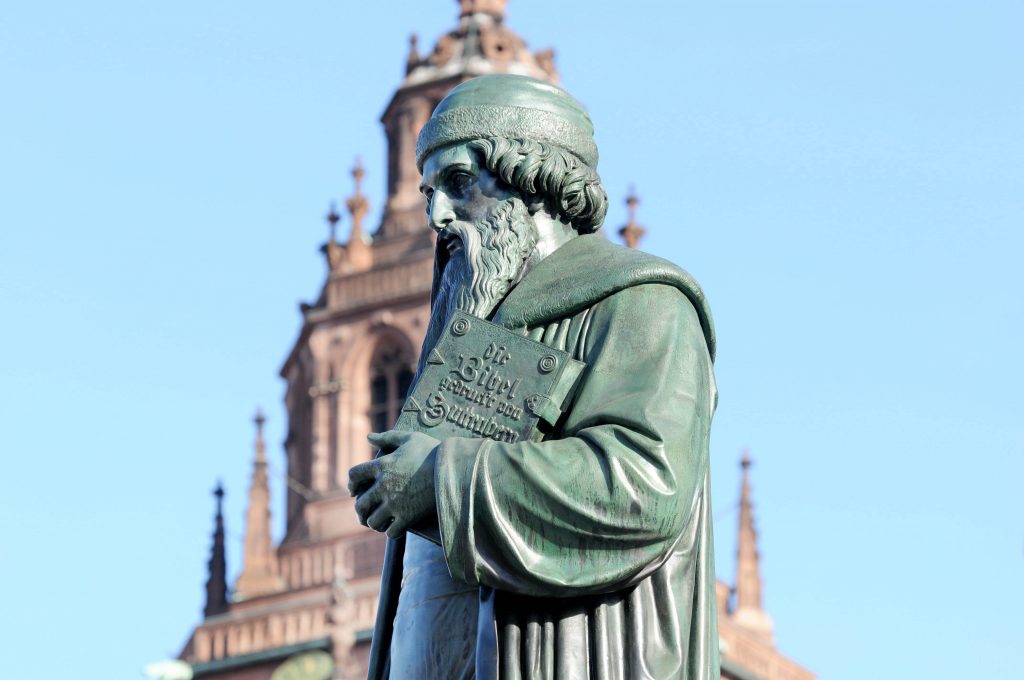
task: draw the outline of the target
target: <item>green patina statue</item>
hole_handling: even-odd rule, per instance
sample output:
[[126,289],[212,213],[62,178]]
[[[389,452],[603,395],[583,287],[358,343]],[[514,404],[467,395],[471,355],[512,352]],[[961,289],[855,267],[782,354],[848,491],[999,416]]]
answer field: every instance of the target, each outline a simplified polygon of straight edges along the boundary
[[440,103],[420,135],[417,151],[431,227],[438,233],[432,308],[416,381],[395,430],[369,435],[381,455],[351,469],[349,487],[361,522],[389,536],[369,671],[370,680],[481,678],[718,680],[719,663],[707,442],[717,394],[712,370],[715,344],[711,315],[701,290],[687,273],[665,260],[612,244],[595,233],[604,219],[608,200],[596,171],[598,155],[589,118],[578,101],[556,86],[524,77],[496,74],[465,81]]

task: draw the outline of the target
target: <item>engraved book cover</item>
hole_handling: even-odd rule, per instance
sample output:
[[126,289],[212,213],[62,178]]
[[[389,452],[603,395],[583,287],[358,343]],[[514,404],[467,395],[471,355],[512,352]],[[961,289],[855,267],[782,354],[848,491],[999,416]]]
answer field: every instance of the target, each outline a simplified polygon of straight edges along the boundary
[[450,437],[487,438],[507,443],[540,438],[539,421],[554,425],[581,377],[584,365],[566,353],[536,342],[502,327],[460,311],[454,314],[441,338],[429,355],[422,373],[405,403],[395,428],[406,431],[420,431],[440,440]]

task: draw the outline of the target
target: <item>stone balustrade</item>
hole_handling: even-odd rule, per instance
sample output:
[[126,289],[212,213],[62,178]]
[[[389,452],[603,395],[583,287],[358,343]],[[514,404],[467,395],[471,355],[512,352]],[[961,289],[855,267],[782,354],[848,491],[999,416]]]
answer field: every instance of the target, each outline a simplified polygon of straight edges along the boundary
[[329,281],[327,292],[327,308],[332,313],[373,305],[394,300],[403,296],[416,293],[429,292],[433,276],[433,258],[416,258],[363,272],[339,276]]
[[214,660],[257,652],[266,649],[293,644],[326,636],[329,631],[326,618],[327,605],[275,613],[256,614],[256,616],[203,624],[194,632],[192,663],[203,663]]
[[341,573],[346,579],[355,580],[371,577],[378,578],[383,560],[385,542],[383,536],[367,532],[365,537],[341,539],[335,542],[316,545],[308,545],[291,549],[279,555],[280,574],[286,586],[291,590],[333,583],[338,572],[337,567],[341,566]]

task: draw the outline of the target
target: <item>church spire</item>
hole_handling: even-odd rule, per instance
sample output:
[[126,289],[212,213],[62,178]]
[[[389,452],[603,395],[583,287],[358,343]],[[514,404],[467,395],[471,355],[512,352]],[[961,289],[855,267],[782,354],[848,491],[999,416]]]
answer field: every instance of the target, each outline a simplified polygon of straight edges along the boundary
[[736,600],[733,618],[737,624],[755,634],[771,640],[773,629],[772,620],[764,610],[762,603],[762,581],[760,573],[757,539],[749,479],[749,472],[752,462],[748,451],[744,451],[741,462],[742,474],[739,514],[739,532],[737,550],[735,585]]
[[636,209],[640,201],[636,194],[634,186],[630,186],[629,192],[625,201],[627,206],[628,214],[628,222],[617,231],[627,246],[633,249],[637,248],[646,231],[636,220]]
[[235,599],[240,600],[277,591],[280,587],[277,572],[277,564],[271,536],[271,525],[270,496],[263,429],[265,418],[261,411],[257,410],[254,420],[256,433],[253,470],[249,496],[242,571],[235,584]]
[[222,484],[218,482],[214,495],[216,499],[215,527],[210,558],[208,564],[208,579],[206,585],[206,604],[204,608],[204,616],[209,617],[224,613],[228,608],[226,572],[225,537],[222,503],[225,494]]

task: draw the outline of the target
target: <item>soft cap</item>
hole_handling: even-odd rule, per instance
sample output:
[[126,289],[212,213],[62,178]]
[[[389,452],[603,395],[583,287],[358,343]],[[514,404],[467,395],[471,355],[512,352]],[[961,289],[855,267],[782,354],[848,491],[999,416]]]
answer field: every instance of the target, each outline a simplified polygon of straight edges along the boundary
[[530,77],[506,74],[479,76],[458,85],[440,102],[419,135],[416,151],[417,165],[421,172],[425,158],[437,149],[455,143],[490,137],[531,140],[557,146],[573,154],[589,167],[597,169],[598,151],[593,138],[593,125],[582,105],[562,88]]

